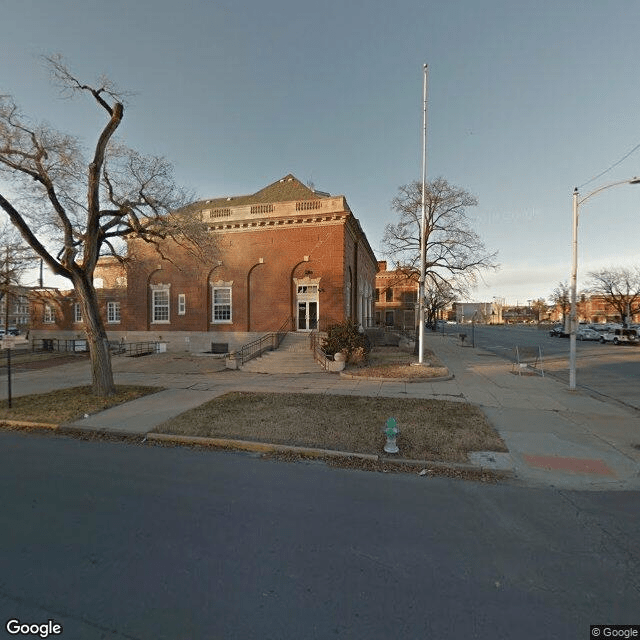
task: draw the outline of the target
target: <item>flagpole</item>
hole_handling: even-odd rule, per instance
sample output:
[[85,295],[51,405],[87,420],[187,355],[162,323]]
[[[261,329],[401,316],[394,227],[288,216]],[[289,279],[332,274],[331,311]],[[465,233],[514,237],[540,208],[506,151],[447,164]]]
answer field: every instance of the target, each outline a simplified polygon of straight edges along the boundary
[[419,298],[418,302],[419,306],[419,337],[418,364],[423,364],[424,354],[425,308],[424,309],[425,294],[426,268],[426,241],[425,237],[426,225],[426,193],[427,159],[426,153],[427,143],[427,93],[428,65],[424,64],[423,69],[424,73],[423,86],[423,142],[422,165],[422,184],[420,242],[420,261]]

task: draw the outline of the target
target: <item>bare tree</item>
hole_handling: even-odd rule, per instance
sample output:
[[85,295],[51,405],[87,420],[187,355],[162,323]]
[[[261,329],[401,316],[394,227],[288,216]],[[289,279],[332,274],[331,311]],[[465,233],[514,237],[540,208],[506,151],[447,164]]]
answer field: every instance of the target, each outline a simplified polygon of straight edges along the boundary
[[431,323],[433,329],[435,329],[438,313],[445,309],[457,299],[457,294],[448,283],[440,282],[438,283],[433,283],[425,290],[425,313],[427,322]]
[[101,255],[121,255],[123,239],[136,236],[150,242],[171,237],[183,240],[199,222],[192,216],[170,215],[190,201],[189,195],[175,185],[170,164],[162,157],[146,157],[116,141],[114,137],[125,115],[123,95],[109,80],[102,79],[93,86],[83,83],[72,74],[59,56],[44,58],[54,78],[66,95],[88,95],[106,117],[91,152],[86,155],[78,139],[46,125],[32,124],[20,111],[10,96],[0,96],[0,175],[12,189],[11,195],[0,192],[0,205],[27,243],[44,261],[54,274],[70,279],[80,304],[91,357],[93,392],[104,397],[115,391],[106,331],[93,282],[94,270]]
[[537,322],[540,323],[542,319],[543,314],[545,314],[547,310],[547,305],[546,301],[542,298],[532,301],[531,307],[535,313]]
[[619,313],[625,327],[633,315],[640,312],[640,267],[616,267],[588,273],[590,281],[590,293],[600,296]]
[[24,274],[34,260],[33,253],[29,247],[24,245],[14,227],[6,222],[0,226],[0,302],[4,301],[4,316],[0,319],[0,323],[4,325],[6,331],[9,331],[11,304],[12,300],[16,301],[23,292],[20,288]]
[[560,308],[562,315],[562,321],[563,325],[566,324],[566,319],[569,313],[571,304],[571,294],[569,284],[565,281],[558,284],[549,298],[554,304],[555,306]]
[[13,226],[6,223],[0,224],[0,301],[8,294],[21,284],[24,274],[34,260],[34,254],[30,247],[24,245],[19,235]]
[[[425,291],[433,287],[437,289],[446,283],[456,292],[463,293],[473,286],[483,270],[499,268],[496,262],[497,252],[489,252],[477,233],[473,230],[467,212],[467,208],[478,205],[476,198],[465,190],[449,184],[444,178],[438,178],[426,185],[425,207],[426,211],[425,241],[426,251],[426,276]],[[392,200],[392,207],[399,217],[397,224],[387,224],[383,238],[383,252],[396,263],[416,272],[420,272],[420,246],[422,202],[422,184],[418,181],[399,187],[397,196]]]

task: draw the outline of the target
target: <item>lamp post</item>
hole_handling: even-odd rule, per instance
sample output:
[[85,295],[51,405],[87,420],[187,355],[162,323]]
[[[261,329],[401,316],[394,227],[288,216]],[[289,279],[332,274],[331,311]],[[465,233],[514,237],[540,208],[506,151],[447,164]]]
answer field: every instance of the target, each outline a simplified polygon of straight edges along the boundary
[[578,241],[577,236],[578,232],[579,208],[587,199],[607,189],[624,184],[640,184],[640,177],[633,178],[608,184],[600,187],[580,199],[577,186],[574,190],[573,197],[572,251],[572,262],[570,286],[570,340],[569,363],[569,389],[573,391],[576,387],[576,351],[577,307],[576,303],[577,293],[577,259]]

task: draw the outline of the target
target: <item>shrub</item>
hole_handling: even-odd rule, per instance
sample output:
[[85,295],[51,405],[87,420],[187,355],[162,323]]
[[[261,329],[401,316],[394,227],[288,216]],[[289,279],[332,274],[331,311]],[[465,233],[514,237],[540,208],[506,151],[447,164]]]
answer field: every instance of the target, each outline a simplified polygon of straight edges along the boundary
[[370,343],[365,333],[361,331],[358,324],[352,320],[344,320],[346,321],[329,326],[327,330],[327,337],[323,342],[323,349],[328,355],[333,356],[339,352],[344,352],[347,362],[360,362],[367,359],[370,349]]

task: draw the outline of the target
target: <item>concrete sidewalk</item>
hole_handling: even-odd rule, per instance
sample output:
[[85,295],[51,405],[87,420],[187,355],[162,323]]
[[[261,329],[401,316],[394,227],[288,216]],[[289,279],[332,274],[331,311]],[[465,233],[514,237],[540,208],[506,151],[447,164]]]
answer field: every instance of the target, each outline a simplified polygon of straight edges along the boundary
[[490,352],[461,346],[454,338],[428,335],[426,343],[444,362],[455,375],[452,387],[457,389],[465,400],[480,407],[505,441],[510,452],[511,462],[517,478],[529,484],[541,484],[574,489],[640,489],[640,415],[614,402],[607,402],[580,391],[571,392],[565,384],[547,376],[513,374],[512,365]]
[[[114,367],[117,384],[141,384],[163,386],[165,390],[75,422],[72,427],[143,435],[168,419],[228,391],[249,391],[342,394],[378,397],[404,397],[433,398],[468,402],[480,407],[508,445],[509,454],[472,454],[472,462],[487,468],[514,470],[517,482],[571,489],[640,489],[640,419],[638,413],[580,392],[569,392],[565,385],[549,377],[513,375],[511,364],[490,353],[459,344],[453,337],[427,334],[426,343],[456,376],[450,381],[409,383],[347,379],[318,369],[317,373],[268,375],[199,366],[187,374],[186,357],[167,355],[162,362],[157,359],[133,363],[118,361]],[[86,365],[62,365],[48,371],[18,373],[14,391],[15,395],[86,383],[89,369]]]

